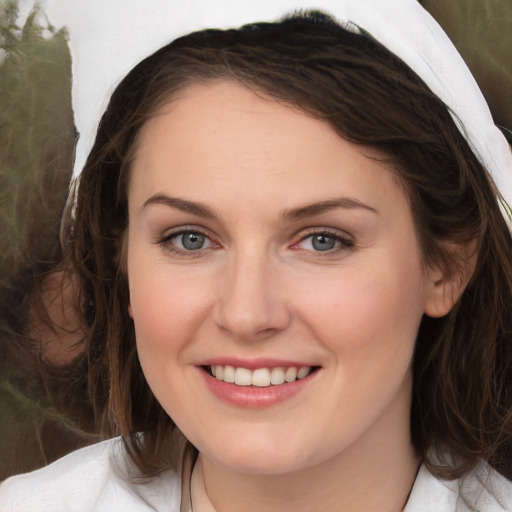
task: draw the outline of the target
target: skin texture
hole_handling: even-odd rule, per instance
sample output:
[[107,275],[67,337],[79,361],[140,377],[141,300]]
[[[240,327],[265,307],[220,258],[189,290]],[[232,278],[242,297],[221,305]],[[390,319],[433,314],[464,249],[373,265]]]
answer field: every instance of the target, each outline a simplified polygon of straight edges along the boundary
[[[205,86],[191,85],[147,123],[138,142],[129,189],[129,227],[127,235],[127,264],[130,293],[130,313],[134,321],[140,360],[147,380],[162,406],[201,453],[206,490],[216,510],[310,510],[313,502],[316,510],[402,510],[419,466],[409,439],[409,415],[412,378],[410,368],[416,334],[423,314],[440,315],[447,313],[457,293],[438,269],[424,267],[407,198],[396,176],[377,157],[376,152],[344,141],[323,121],[261,97],[234,83],[221,82]],[[266,407],[255,408],[232,405],[210,391],[201,364],[211,359],[228,357],[251,362],[260,357],[298,362],[319,367],[295,395]],[[207,235],[202,249],[183,251],[183,228]],[[329,251],[315,251],[311,234],[325,233],[336,241]],[[165,196],[202,204],[211,215],[170,205]],[[296,211],[308,205],[343,198],[341,205],[319,211]]]

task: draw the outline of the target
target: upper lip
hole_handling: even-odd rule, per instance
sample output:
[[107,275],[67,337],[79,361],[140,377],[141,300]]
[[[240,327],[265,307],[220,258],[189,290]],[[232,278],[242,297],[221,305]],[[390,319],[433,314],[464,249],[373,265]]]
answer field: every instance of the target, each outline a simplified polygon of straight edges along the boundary
[[296,368],[318,366],[316,364],[309,362],[271,358],[264,358],[244,359],[237,357],[215,357],[204,360],[198,363],[197,366],[232,366],[236,368],[245,368],[251,370],[262,368],[270,368],[283,367],[285,368],[292,367]]

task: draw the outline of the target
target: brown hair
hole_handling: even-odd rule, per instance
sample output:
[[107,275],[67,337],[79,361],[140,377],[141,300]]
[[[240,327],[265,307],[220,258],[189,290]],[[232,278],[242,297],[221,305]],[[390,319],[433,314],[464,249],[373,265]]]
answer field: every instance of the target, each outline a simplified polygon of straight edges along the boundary
[[[445,318],[423,318],[415,350],[411,435],[416,451],[435,475],[453,478],[466,473],[481,457],[508,476],[512,476],[509,454],[512,436],[512,240],[498,208],[490,180],[452,120],[445,106],[401,60],[369,36],[342,28],[326,16],[312,11],[272,24],[251,24],[236,30],[205,30],[177,39],[138,64],[118,86],[101,121],[96,140],[80,178],[75,209],[68,227],[70,241],[66,251],[77,273],[82,291],[82,314],[88,327],[86,356],[88,388],[97,418],[107,435],[121,434],[130,455],[144,475],[152,475],[171,465],[172,456],[167,449],[174,424],[152,395],[137,360],[133,326],[128,314],[128,287],[123,265],[123,237],[127,227],[127,189],[131,161],[141,128],[163,103],[189,84],[231,79],[269,98],[324,118],[344,139],[378,148],[388,155],[408,193],[425,264],[440,264],[451,270],[468,263],[457,259],[442,242],[451,241],[461,244],[477,243],[478,260],[475,272],[461,299]],[[450,456],[450,464],[432,456],[437,446]]]

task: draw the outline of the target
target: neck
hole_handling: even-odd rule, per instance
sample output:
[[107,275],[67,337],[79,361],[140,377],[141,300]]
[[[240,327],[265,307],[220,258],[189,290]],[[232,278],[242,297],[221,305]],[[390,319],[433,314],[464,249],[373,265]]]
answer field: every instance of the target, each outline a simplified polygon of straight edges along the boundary
[[404,407],[403,401],[398,401],[394,411],[393,406],[356,441],[341,452],[320,464],[284,474],[249,474],[233,471],[200,454],[198,463],[199,485],[203,485],[210,502],[208,506],[200,507],[198,511],[232,512],[241,510],[252,512],[264,510],[268,512],[310,512],[314,510],[341,510],[348,512],[375,510],[382,512],[399,512],[404,508],[416,475],[419,462],[410,442],[409,419],[410,406]]

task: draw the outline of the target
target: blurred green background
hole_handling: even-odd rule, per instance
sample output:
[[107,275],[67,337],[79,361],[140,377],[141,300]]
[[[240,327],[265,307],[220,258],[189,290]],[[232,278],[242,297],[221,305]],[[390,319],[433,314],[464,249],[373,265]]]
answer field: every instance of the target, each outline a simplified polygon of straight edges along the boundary
[[[52,340],[60,341],[58,327],[49,327],[43,332],[44,318],[36,314],[43,299],[35,293],[35,285],[42,282],[46,274],[56,268],[62,259],[59,244],[59,220],[71,178],[76,133],[71,102],[71,60],[66,29],[53,27],[40,7],[35,6],[21,27],[18,21],[18,7],[16,2],[2,0],[0,6],[0,480],[10,475],[40,467],[89,440],[82,435],[75,419],[58,411],[49,384],[42,374],[39,362],[43,341]],[[54,300],[50,293],[46,293],[45,304]],[[48,289],[57,293],[59,283]]]
[[508,140],[512,145],[512,0],[420,0],[421,4],[427,9],[443,28],[452,40],[474,75],[489,105],[496,124],[502,128]]
[[[87,420],[88,407],[81,383],[77,383],[75,397],[65,410],[55,391],[58,381],[46,379],[41,371],[40,358],[49,358],[58,367],[80,352],[80,334],[72,330],[73,319],[66,313],[61,297],[69,292],[69,279],[58,270],[62,259],[59,244],[59,220],[71,179],[76,133],[71,102],[71,58],[66,27],[53,27],[41,7],[36,4],[26,20],[19,21],[17,1],[0,0],[0,480],[10,475],[40,467],[71,450],[91,442],[96,439],[84,433],[94,430]],[[423,4],[447,31],[472,70],[489,103],[496,122],[512,142],[512,0],[422,0]],[[46,307],[53,309],[52,323],[37,313]],[[34,291],[43,289],[43,296]]]

